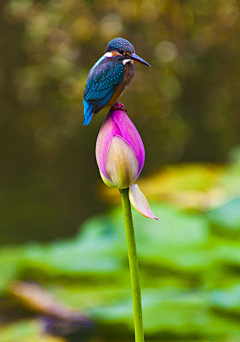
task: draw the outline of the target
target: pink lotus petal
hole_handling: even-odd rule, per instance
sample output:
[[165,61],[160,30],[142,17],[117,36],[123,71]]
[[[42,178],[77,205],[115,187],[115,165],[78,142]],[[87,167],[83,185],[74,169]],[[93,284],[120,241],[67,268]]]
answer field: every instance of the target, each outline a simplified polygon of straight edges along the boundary
[[144,165],[145,159],[145,151],[143,143],[140,135],[133,123],[127,115],[123,110],[114,110],[112,113],[112,117],[116,123],[118,127],[121,132],[119,135],[123,137],[129,144],[132,147],[136,154],[139,164],[139,166],[138,177]]
[[143,143],[141,137],[138,132],[136,128],[126,113],[123,109],[121,104],[117,103],[109,112],[104,121],[99,132],[96,144],[96,157],[98,166],[101,173],[105,178],[104,179],[112,183],[112,180],[106,170],[106,165],[107,157],[112,139],[116,136],[120,137],[125,140],[126,143],[130,145],[136,156],[138,163],[137,178],[142,170],[145,160],[145,151]]
[[110,115],[107,115],[101,127],[97,138],[96,147],[96,157],[99,169],[100,169],[102,174],[110,181],[110,180],[106,172],[106,160],[107,156],[108,148],[114,135],[120,135],[121,137],[121,133],[117,125]]
[[145,196],[141,191],[138,186],[137,184],[134,184],[130,186],[129,193],[129,198],[131,203],[136,210],[141,214],[146,217],[151,218],[158,220],[158,219],[152,212],[146,197]]

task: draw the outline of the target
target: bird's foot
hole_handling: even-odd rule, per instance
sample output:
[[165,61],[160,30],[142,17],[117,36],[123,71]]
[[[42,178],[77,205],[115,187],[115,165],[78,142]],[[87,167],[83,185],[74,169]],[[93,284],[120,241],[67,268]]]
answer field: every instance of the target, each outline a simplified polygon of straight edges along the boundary
[[126,107],[122,104],[118,102],[116,102],[111,108],[111,109],[116,110],[122,110],[126,112],[127,112],[127,111]]

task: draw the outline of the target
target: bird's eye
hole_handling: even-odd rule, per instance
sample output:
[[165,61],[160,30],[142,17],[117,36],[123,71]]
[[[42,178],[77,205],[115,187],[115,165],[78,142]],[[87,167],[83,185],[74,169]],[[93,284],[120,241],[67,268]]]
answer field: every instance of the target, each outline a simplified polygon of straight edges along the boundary
[[123,50],[119,50],[120,55],[121,54],[124,54],[124,51]]

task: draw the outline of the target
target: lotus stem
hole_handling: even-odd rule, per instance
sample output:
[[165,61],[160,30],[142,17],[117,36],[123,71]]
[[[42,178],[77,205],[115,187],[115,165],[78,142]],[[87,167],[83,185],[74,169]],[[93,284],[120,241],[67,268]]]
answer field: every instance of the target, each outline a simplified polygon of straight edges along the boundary
[[121,196],[125,228],[128,252],[129,265],[132,290],[133,308],[134,318],[135,340],[137,342],[144,342],[143,321],[142,316],[141,293],[139,277],[139,273],[137,253],[134,232],[131,208],[129,197],[129,188],[125,189],[119,189]]

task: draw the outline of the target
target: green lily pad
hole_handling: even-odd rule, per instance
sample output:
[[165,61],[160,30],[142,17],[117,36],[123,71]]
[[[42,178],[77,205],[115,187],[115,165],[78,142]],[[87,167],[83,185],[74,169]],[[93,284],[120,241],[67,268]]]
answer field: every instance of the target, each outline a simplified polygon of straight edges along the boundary
[[22,263],[22,267],[25,269],[35,269],[44,271],[44,273],[54,276],[60,275],[73,276],[107,275],[118,272],[123,268],[123,259],[119,250],[119,243],[116,235],[109,224],[107,217],[98,217],[86,224],[81,235],[76,239],[55,242],[51,244],[33,245],[26,248],[25,257]]
[[20,261],[24,258],[25,248],[26,247],[5,247],[0,250],[0,293],[7,289],[9,285],[10,282],[14,280],[17,276],[18,272],[18,267],[19,261]]
[[[157,221],[148,219],[143,217],[134,211],[133,215],[138,253],[140,262],[149,263],[158,266],[185,271],[199,272],[201,268],[204,269],[210,265],[212,261],[210,255],[204,250],[208,243],[209,233],[208,221],[201,215],[194,215],[167,205],[163,204],[161,205],[151,205],[153,212],[160,219]],[[121,209],[112,212],[112,220],[120,236],[126,252],[124,224]]]
[[235,314],[240,315],[240,284],[234,284],[234,285],[227,289],[217,289],[212,291],[211,298],[211,305],[215,308],[217,308],[227,312]]
[[[162,289],[153,289],[143,290],[142,296],[144,328],[146,335],[157,335],[162,333],[173,334],[180,337],[196,335],[202,338],[208,336],[213,338],[226,336],[230,333],[240,333],[240,328],[239,324],[230,321],[211,312],[209,304],[209,298],[208,294],[200,291],[189,291],[179,288],[164,288]],[[125,299],[113,304],[95,308],[91,310],[92,315],[99,321],[99,324],[105,324],[115,326],[123,326],[131,332],[133,328],[132,301],[130,297]]]
[[209,211],[208,215],[207,215],[213,228],[218,232],[226,234],[226,235],[239,237],[240,235],[240,197],[232,200],[228,202],[222,206],[210,211]]

